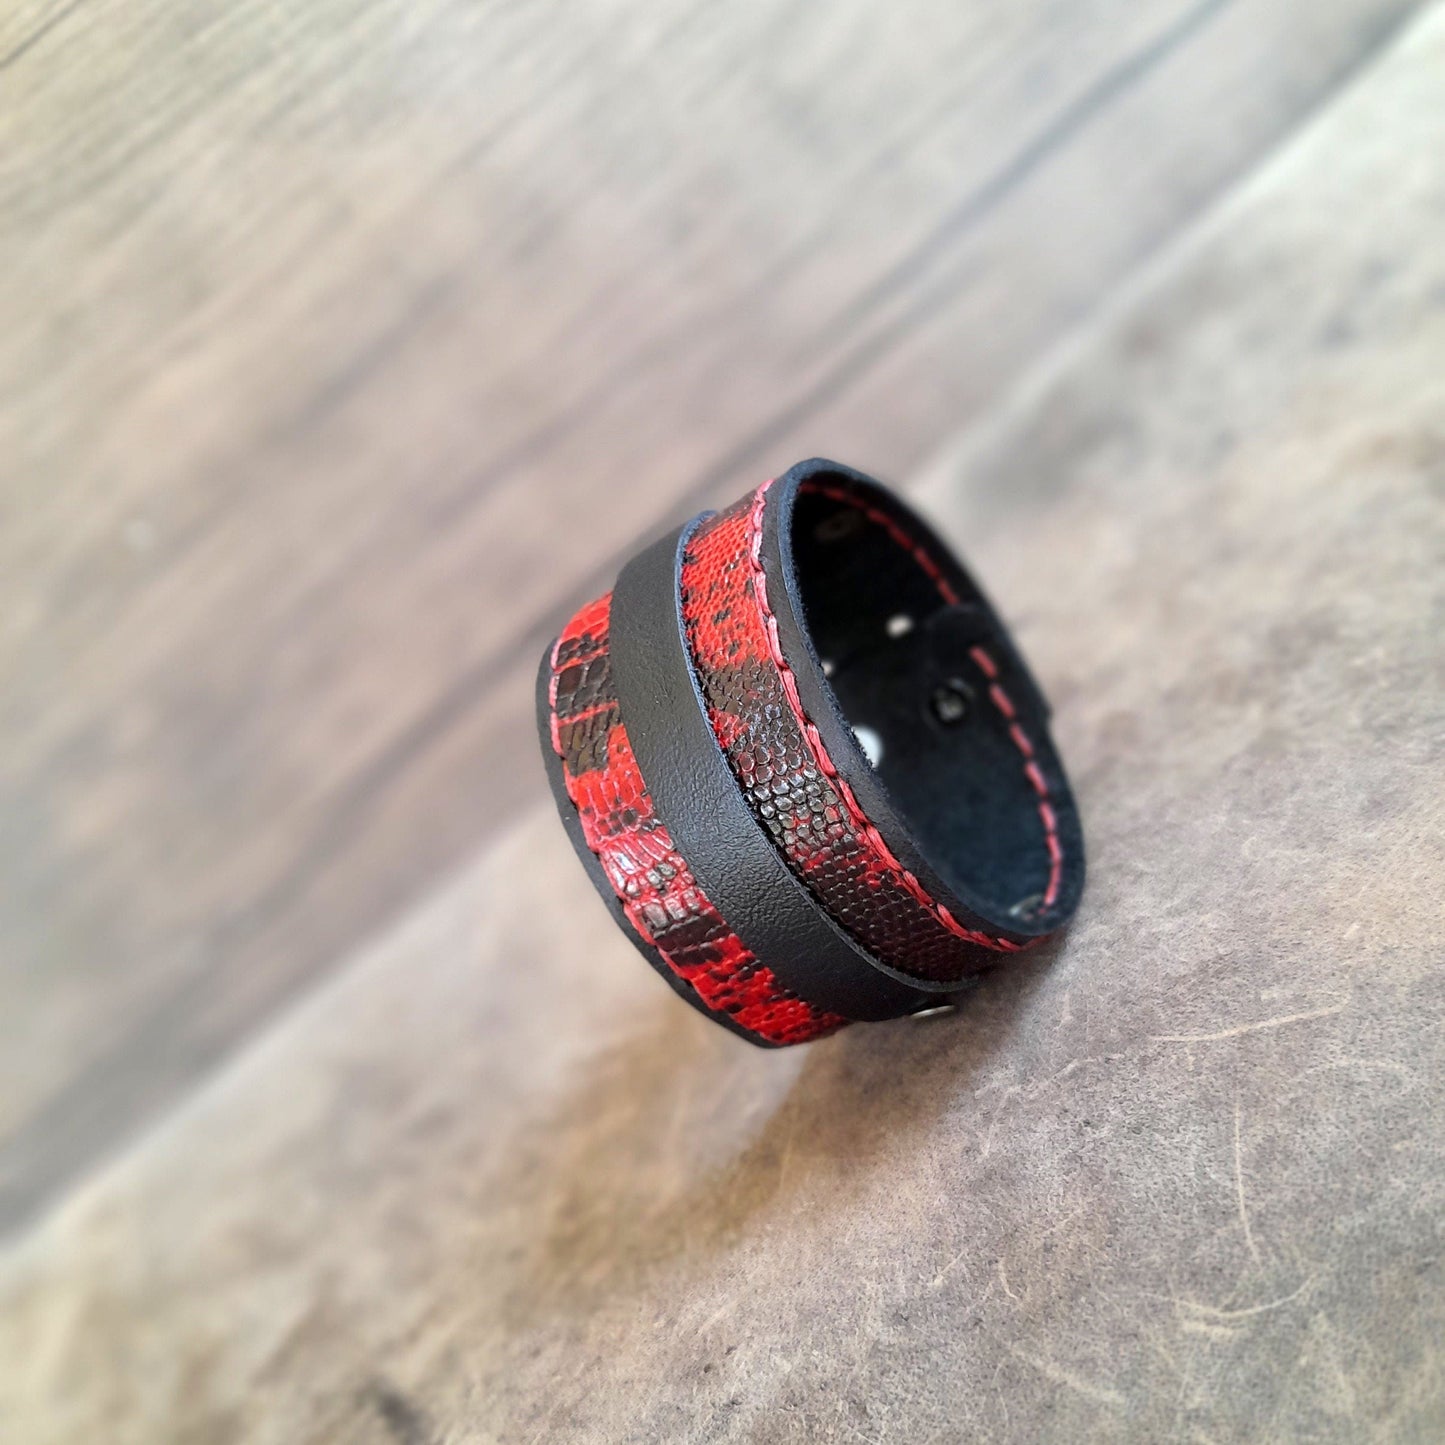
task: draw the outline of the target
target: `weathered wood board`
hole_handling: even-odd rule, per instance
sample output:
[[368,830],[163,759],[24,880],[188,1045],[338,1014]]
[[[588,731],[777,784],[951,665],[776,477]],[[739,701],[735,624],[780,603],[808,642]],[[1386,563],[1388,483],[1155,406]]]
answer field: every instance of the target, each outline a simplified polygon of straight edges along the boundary
[[1079,4],[661,4],[336,0],[297,6],[38,0],[0,14],[0,1162],[0,1226],[13,1225],[183,1093],[258,1022],[510,816],[530,782],[525,691],[535,649],[563,598],[596,577],[640,528],[816,450],[902,476],[1317,105],[1414,8],[1404,0],[1093,0]]
[[78,1441],[718,1441],[1437,1441],[1445,1424],[1443,876],[1445,530],[1445,11],[1435,10],[1275,162],[924,476],[919,489],[1011,614],[1052,696],[1090,831],[1092,878],[1081,917],[1062,947],[992,978],[954,1020],[858,1028],[806,1049],[760,1054],[677,1004],[611,928],[541,797],[512,829],[198,1093],[171,1121],[9,1250],[0,1269],[0,1430],[31,1445]]

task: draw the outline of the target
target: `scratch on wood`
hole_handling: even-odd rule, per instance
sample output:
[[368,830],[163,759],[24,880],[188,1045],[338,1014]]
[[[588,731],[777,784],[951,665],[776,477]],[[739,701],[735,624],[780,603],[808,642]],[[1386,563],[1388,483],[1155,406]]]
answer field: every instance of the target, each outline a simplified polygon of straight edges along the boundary
[[997,1263],[997,1270],[1000,1283],[1006,1295],[1012,1300],[1019,1303],[1020,1297],[1011,1288],[1006,1275],[1004,1262],[1001,1256]]
[[952,1257],[942,1269],[938,1272],[930,1283],[929,1289],[936,1289],[940,1287],[947,1276],[957,1267],[961,1269],[966,1282],[970,1282],[966,1265],[964,1263],[964,1257],[967,1252],[967,1246]]
[[1233,1309],[1218,1308],[1199,1301],[1181,1297],[1175,1299],[1176,1307],[1192,1311],[1207,1319],[1218,1321],[1225,1321],[1246,1318],[1270,1312],[1290,1303],[1306,1292],[1313,1284],[1318,1276],[1312,1275],[1291,1293],[1255,1306]]
[[1004,1422],[1005,1435],[1011,1433],[1011,1419],[1007,1404],[1006,1392],[1000,1387],[998,1381],[1004,1362],[1000,1360],[994,1371],[993,1386]]
[[1009,1353],[1057,1383],[1061,1384],[1098,1403],[1121,1408],[1127,1403],[1123,1395],[1111,1388],[1095,1384],[1048,1360],[1030,1355],[1014,1346],[1008,1345]]
[[1222,1040],[1340,1013],[1348,1006],[1342,1002],[1323,1008],[1244,1024],[1212,1033],[1184,1035],[1156,1035],[1150,1036],[1152,1042],[1198,1043]]
[[1236,1093],[1234,1112],[1234,1167],[1238,1208],[1245,1241],[1251,1255],[1257,1264],[1261,1262],[1261,1257],[1253,1236],[1248,1214],[1243,1178],[1241,1139],[1241,1107],[1239,1097]]

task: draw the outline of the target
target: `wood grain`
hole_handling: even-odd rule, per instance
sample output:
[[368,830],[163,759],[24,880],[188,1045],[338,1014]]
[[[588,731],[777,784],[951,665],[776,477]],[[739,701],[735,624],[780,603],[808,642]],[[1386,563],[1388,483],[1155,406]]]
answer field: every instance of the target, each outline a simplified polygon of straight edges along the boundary
[[1334,90],[1412,8],[1402,0],[1203,0],[1194,4],[709,6],[332,0],[299,8],[86,1],[12,8],[0,23],[0,449],[0,867],[0,1222],[19,1220],[167,1106],[279,1005],[498,826],[534,781],[525,703],[532,658],[564,601],[594,587],[636,532],[815,450],[902,476]]
[[1433,1441],[1445,1425],[1445,1305],[1439,1239],[1445,1096],[1442,870],[1445,671],[1433,622],[1445,604],[1445,247],[1445,8],[1423,21],[1325,116],[931,467],[917,488],[1002,601],[1050,693],[1089,831],[1091,875],[1082,913],[1060,948],[994,974],[953,1021],[861,1027],[801,1050],[753,1051],[679,1005],[605,918],[544,798],[449,883],[280,1022],[111,1170],[87,1184],[0,1260],[0,1421],[25,1442],[620,1441],[1271,1441]]

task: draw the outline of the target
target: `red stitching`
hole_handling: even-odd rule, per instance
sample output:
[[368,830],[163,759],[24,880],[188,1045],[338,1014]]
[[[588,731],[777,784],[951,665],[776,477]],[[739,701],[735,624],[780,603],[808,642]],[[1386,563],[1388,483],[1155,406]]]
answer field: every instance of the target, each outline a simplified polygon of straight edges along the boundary
[[794,674],[781,651],[777,621],[768,603],[766,581],[761,562],[762,513],[771,480],[757,489],[749,518],[749,539],[746,553],[753,592],[764,626],[771,658],[781,676],[786,696],[802,726],[802,731],[818,767],[829,778],[848,812],[853,828],[867,838],[885,865],[895,874],[907,892],[947,930],[962,939],[996,950],[1011,952],[1020,950],[1021,944],[964,927],[945,906],[934,900],[916,877],[900,863],[871,821],[866,816],[846,780],[840,776],[817,729],[802,706]]
[[[1038,808],[1051,865],[1048,883],[1040,907],[1046,911],[1056,900],[1061,882],[1063,854],[1047,783],[1034,760],[1035,748],[1017,721],[1013,703],[997,680],[1000,668],[981,646],[974,646],[969,654],[990,681],[989,697],[1009,725],[1009,734],[1024,759],[1024,773],[1039,798]],[[886,531],[892,540],[911,555],[935,585],[945,602],[954,606],[959,600],[956,592],[931,556],[888,515],[845,490],[812,480],[801,483],[800,490],[814,492],[854,508]],[[756,558],[761,539],[761,500],[771,482],[760,488],[754,507],[754,553]],[[774,659],[785,672],[785,685],[790,676],[778,650]],[[776,625],[769,631],[770,647],[776,643]],[[796,686],[789,690],[790,701],[796,703]],[[806,724],[811,737],[817,731]],[[761,578],[760,564],[755,573]],[[930,904],[925,893],[922,901]]]
[[896,545],[908,552],[933,583],[945,601],[951,605],[957,604],[959,599],[950,582],[934,560],[917,541],[908,535],[892,517],[844,489],[811,480],[800,483],[800,491],[813,492],[852,507],[887,532]]

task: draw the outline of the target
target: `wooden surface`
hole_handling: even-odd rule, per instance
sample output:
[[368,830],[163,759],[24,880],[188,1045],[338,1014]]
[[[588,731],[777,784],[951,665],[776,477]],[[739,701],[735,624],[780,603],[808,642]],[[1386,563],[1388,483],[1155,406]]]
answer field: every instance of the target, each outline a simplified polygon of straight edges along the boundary
[[953,1020],[857,1028],[805,1049],[760,1054],[681,1007],[605,921],[532,773],[529,808],[448,882],[10,1250],[0,1265],[0,1423],[8,1439],[73,1442],[852,1441],[1430,1442],[1445,1434],[1445,1294],[1439,1232],[1445,1198],[1443,916],[1445,535],[1445,9],[1434,10],[1280,154],[915,478],[915,489],[1004,604],[1050,694],[1089,830],[1091,879],[1081,916],[1061,947],[994,975]]
[[172,1106],[264,1020],[505,822],[534,784],[526,698],[533,656],[564,601],[595,585],[636,532],[817,450],[902,478],[1364,66],[1413,7],[1402,0],[1267,0],[803,6],[350,0],[283,6],[28,0],[0,15],[0,860],[0,1225],[13,1228]]

